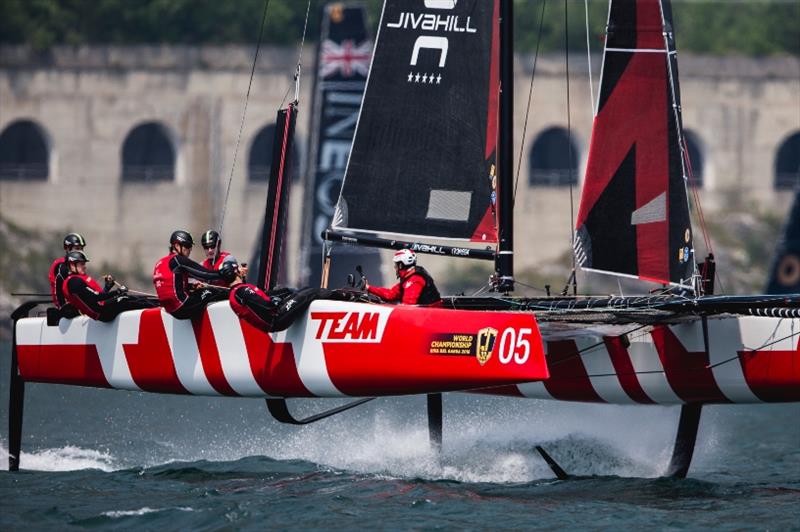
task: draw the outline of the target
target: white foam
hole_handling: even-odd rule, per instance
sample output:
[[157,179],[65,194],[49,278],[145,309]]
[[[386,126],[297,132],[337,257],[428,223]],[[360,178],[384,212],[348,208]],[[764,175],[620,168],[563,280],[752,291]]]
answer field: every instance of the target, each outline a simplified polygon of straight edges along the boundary
[[[107,472],[115,470],[114,458],[111,454],[100,451],[72,446],[66,446],[61,448],[47,449],[31,452],[22,452],[20,460],[22,468],[27,470],[48,471],[70,471],[88,469],[96,469]],[[4,464],[8,463],[8,450],[4,445],[0,445],[0,462]]]
[[103,512],[102,515],[112,518],[119,518],[133,516],[139,516],[152,513],[175,510],[186,512],[194,511],[194,509],[189,507],[158,508],[144,507],[136,510],[112,511]]

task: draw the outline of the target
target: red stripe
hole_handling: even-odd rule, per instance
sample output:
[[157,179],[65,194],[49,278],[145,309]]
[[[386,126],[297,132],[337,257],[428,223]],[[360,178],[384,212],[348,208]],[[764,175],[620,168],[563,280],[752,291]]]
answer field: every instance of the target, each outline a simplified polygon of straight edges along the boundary
[[623,389],[630,398],[635,401],[642,404],[655,404],[655,401],[649,398],[641,386],[631,361],[630,356],[620,337],[604,337],[604,341],[611,361],[620,383]]
[[755,351],[739,352],[739,358],[745,379],[752,392],[761,400],[767,402],[781,402],[800,401],[800,342],[794,351]]
[[544,381],[544,385],[547,391],[556,399],[571,401],[598,402],[604,403],[592,386],[575,341],[571,340],[547,342],[547,362],[551,375],[550,379]]
[[705,351],[697,352],[688,352],[677,337],[668,326],[657,326],[650,333],[664,369],[666,378],[674,391],[681,399],[687,402],[702,402],[729,403],[730,401],[719,388],[709,367],[709,356]]
[[266,274],[265,279],[264,289],[269,289],[271,282],[271,272],[275,249],[275,238],[277,230],[278,220],[278,215],[280,210],[281,198],[281,194],[284,177],[284,173],[288,140],[288,133],[293,111],[293,105],[289,103],[285,117],[285,124],[284,128],[280,162],[279,166],[277,187],[271,232],[270,246],[268,250]]
[[111,388],[103,373],[96,345],[17,345],[17,352],[19,373],[25,381]]
[[236,396],[238,395],[228,382],[224,374],[222,367],[219,353],[212,326],[211,326],[209,314],[205,312],[200,320],[193,320],[192,325],[199,350],[200,358],[204,372],[211,386],[220,394],[230,396]]
[[485,159],[488,159],[495,151],[497,143],[498,119],[498,105],[500,85],[499,77],[500,63],[499,22],[499,0],[495,0],[494,4],[493,17],[491,49],[490,54],[491,59],[489,71],[489,86],[487,120],[487,131],[485,153]]
[[240,320],[251,369],[255,380],[267,394],[275,396],[314,397],[303,384],[299,376],[291,343],[274,343],[269,335],[247,322]]
[[138,344],[123,344],[123,348],[133,380],[142,390],[152,392],[187,394],[188,392],[180,382],[177,376],[170,348],[161,316],[161,309],[149,309],[142,312],[140,322]]

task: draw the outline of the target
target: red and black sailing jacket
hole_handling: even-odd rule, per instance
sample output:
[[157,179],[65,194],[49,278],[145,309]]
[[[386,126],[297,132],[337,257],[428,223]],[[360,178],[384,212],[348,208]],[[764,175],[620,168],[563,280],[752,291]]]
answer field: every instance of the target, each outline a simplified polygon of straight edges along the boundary
[[85,315],[97,320],[100,315],[100,308],[105,300],[115,296],[111,293],[104,292],[96,281],[89,276],[75,273],[70,273],[63,283],[62,288],[65,300],[79,310],[81,314]]
[[[206,259],[200,264],[205,268],[210,270],[217,271],[227,257],[231,254],[225,251],[221,251],[217,260],[217,261],[212,264],[211,259]],[[215,281],[209,283],[217,286],[221,286],[225,287],[229,285],[223,280]]]
[[389,302],[399,302],[403,304],[416,305],[441,306],[442,303],[440,294],[432,278],[426,270],[420,266],[416,266],[413,270],[410,269],[401,271],[401,281],[391,288],[368,286],[368,292],[376,295]]
[[153,281],[160,303],[168,312],[172,313],[180,309],[189,297],[189,277],[210,283],[222,279],[219,273],[205,268],[188,258],[173,252],[159,260],[155,266],[153,274]]
[[50,268],[49,275],[49,279],[53,303],[55,307],[60,309],[66,303],[63,291],[63,285],[64,281],[69,275],[69,268],[64,257],[60,257],[53,262]]

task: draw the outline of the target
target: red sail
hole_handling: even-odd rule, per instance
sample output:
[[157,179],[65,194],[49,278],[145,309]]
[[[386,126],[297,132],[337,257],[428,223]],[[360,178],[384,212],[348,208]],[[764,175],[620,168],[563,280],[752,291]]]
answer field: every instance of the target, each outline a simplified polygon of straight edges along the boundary
[[575,244],[578,261],[584,269],[627,275],[658,282],[689,285],[694,266],[692,238],[681,153],[682,137],[677,71],[670,8],[667,1],[651,0],[611,2],[598,110],[594,123],[584,186],[576,225],[577,235]]

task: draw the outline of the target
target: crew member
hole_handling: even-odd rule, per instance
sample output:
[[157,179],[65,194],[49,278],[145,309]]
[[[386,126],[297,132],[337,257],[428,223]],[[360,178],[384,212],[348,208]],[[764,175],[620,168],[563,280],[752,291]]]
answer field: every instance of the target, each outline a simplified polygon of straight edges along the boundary
[[166,311],[179,319],[189,319],[200,316],[208,303],[221,300],[227,298],[227,292],[220,288],[200,285],[190,290],[189,279],[195,279],[205,283],[209,283],[222,280],[222,276],[218,272],[206,268],[188,258],[193,246],[193,240],[191,234],[181,229],[173,232],[170,238],[169,254],[158,261],[155,266],[153,274],[153,280],[159,300]]
[[49,279],[52,298],[54,306],[60,310],[60,316],[68,319],[78,315],[78,310],[66,302],[63,292],[63,287],[64,281],[69,274],[69,267],[66,261],[66,257],[69,252],[83,250],[86,244],[84,239],[79,233],[70,233],[64,237],[63,245],[65,252],[64,256],[57,259],[52,263],[49,272]]
[[403,304],[416,305],[441,306],[442,300],[432,278],[425,269],[416,264],[416,255],[413,251],[406,249],[395,251],[393,262],[396,275],[399,280],[397,284],[390,288],[376,287],[366,283],[365,287],[368,292],[378,296],[388,302],[398,302]]
[[[223,263],[227,258],[231,257],[230,253],[221,249],[221,239],[219,233],[214,230],[208,230],[201,236],[201,246],[203,247],[206,258],[201,264],[205,269],[216,271],[220,270]],[[246,277],[247,269],[246,264],[240,264],[239,268],[242,278]],[[218,286],[230,286],[225,281],[221,280],[209,283]]]
[[222,265],[220,272],[226,279],[230,279],[235,287],[230,290],[229,299],[232,310],[241,318],[257,328],[269,332],[276,332],[285,330],[301,316],[312,302],[317,299],[327,299],[352,301],[359,298],[359,292],[348,290],[330,290],[322,288],[306,288],[297,290],[289,288],[278,288],[265,292],[255,285],[242,283],[242,278],[235,262],[229,260]]
[[126,295],[127,289],[123,287],[117,290],[112,290],[116,283],[112,276],[106,276],[105,288],[101,289],[97,282],[86,273],[86,264],[89,260],[83,251],[70,251],[65,258],[69,273],[63,284],[63,291],[66,301],[82,314],[99,321],[108,322],[113,321],[122,311],[149,308],[154,304],[144,299],[131,298]]

